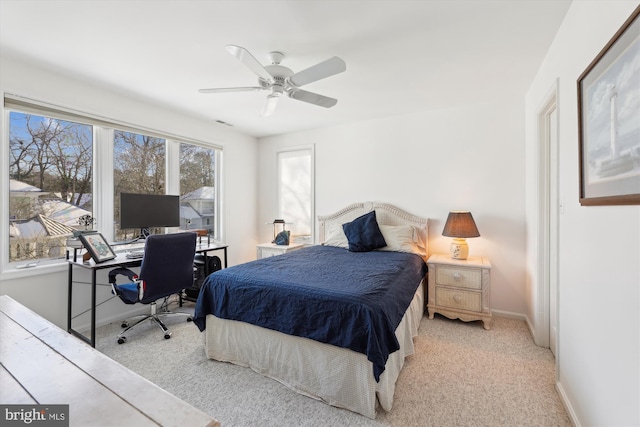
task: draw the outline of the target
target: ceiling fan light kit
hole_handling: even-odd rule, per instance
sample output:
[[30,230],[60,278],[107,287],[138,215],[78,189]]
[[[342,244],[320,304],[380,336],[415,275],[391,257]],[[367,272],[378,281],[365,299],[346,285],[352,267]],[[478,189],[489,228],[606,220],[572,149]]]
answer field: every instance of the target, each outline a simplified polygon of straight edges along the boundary
[[215,93],[269,90],[272,92],[268,96],[261,112],[261,116],[268,116],[274,113],[279,97],[285,92],[289,98],[327,108],[331,108],[337,104],[337,99],[309,92],[299,87],[346,71],[346,63],[338,57],[333,57],[299,72],[295,73],[290,69],[279,64],[286,57],[283,53],[275,51],[268,54],[272,64],[264,66],[243,47],[228,44],[225,49],[232,55],[258,76],[258,87],[242,87],[199,89],[199,93]]
[[272,114],[274,114],[273,113],[275,109],[279,98],[279,94],[271,94],[269,95],[268,95],[265,103],[262,110],[261,115],[261,116],[266,117]]

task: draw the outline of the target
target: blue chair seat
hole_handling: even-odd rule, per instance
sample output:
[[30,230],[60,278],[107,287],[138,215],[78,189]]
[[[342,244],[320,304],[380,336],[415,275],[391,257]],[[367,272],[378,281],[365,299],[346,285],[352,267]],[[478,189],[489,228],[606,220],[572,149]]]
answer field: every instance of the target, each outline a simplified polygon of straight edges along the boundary
[[120,285],[116,285],[117,289],[117,295],[126,303],[130,304],[134,304],[138,302],[139,293],[138,284],[136,283],[127,283]]

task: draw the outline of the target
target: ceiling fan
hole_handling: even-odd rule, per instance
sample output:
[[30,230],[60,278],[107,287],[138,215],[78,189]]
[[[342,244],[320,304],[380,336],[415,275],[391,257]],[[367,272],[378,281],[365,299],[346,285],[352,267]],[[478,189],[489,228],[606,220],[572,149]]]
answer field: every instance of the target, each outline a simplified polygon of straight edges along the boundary
[[300,87],[345,71],[347,66],[343,60],[335,56],[329,59],[296,73],[280,64],[286,55],[280,52],[270,52],[269,57],[272,64],[264,66],[243,47],[231,45],[225,46],[229,53],[235,57],[258,76],[258,86],[246,87],[200,89],[199,93],[214,93],[235,92],[269,90],[270,92],[263,107],[261,115],[268,116],[273,113],[281,95],[285,94],[291,98],[323,107],[330,108],[337,104],[337,99],[332,98],[300,89]]

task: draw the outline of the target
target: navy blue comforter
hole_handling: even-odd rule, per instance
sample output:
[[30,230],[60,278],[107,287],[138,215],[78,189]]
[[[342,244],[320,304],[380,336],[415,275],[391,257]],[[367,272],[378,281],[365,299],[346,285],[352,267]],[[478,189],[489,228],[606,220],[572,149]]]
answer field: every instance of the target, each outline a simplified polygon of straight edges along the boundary
[[325,246],[312,246],[300,250],[223,269],[211,274],[204,283],[196,304],[194,322],[202,332],[205,328],[205,316],[210,313],[220,318],[241,321],[289,334],[307,338],[364,353],[373,364],[374,378],[378,381],[389,355],[400,348],[394,332],[408,307],[427,268],[422,258],[415,254],[376,251],[368,252],[350,252],[341,248]]

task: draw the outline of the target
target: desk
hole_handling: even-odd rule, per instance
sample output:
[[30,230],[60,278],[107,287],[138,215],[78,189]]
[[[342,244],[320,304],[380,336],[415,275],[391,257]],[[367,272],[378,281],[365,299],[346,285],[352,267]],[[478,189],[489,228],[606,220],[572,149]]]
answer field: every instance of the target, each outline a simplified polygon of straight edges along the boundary
[[164,390],[94,349],[80,342],[59,328],[6,295],[1,295],[0,300],[0,378],[2,382],[0,389],[0,404],[39,405],[68,405],[68,426],[112,426],[116,425],[159,426],[179,425],[205,427],[220,427],[217,420]]
[[[142,258],[132,259],[127,259],[125,253],[121,253],[114,259],[97,264],[92,259],[86,262],[82,262],[82,258],[75,256],[68,259],[69,268],[68,271],[68,304],[67,331],[86,342],[95,347],[96,307],[96,282],[98,270],[120,267],[136,267],[140,266],[142,262]],[[83,268],[91,271],[91,300],[90,304],[91,318],[90,322],[91,326],[90,339],[83,334],[72,327],[72,317],[73,275],[74,268]],[[227,256],[227,250],[228,246],[223,244],[211,244],[204,243],[200,244],[196,244],[196,253],[202,253],[205,257],[205,274],[208,274],[208,261],[207,257],[209,252],[223,250],[224,252],[224,265],[226,269],[228,265]]]

